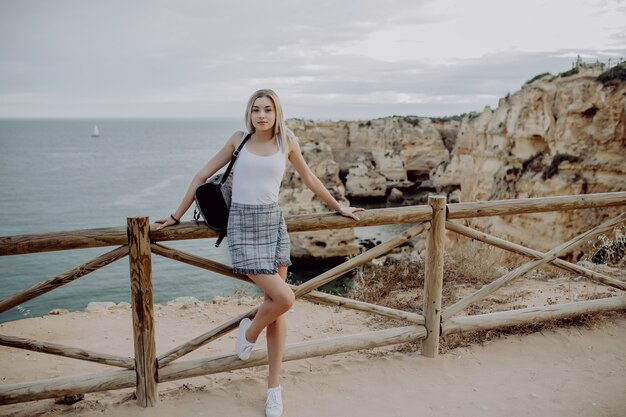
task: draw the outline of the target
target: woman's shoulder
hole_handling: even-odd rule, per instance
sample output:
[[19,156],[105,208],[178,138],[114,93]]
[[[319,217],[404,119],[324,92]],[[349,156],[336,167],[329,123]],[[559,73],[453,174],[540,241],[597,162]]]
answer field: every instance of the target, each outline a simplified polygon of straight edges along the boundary
[[231,136],[230,138],[232,139],[236,139],[240,140],[248,133],[242,130],[236,130]]
[[296,149],[299,148],[299,139],[291,129],[287,128],[285,130],[285,135],[287,139],[287,143],[288,145],[290,150]]
[[227,143],[229,143],[236,147],[241,141],[245,136],[248,133],[241,130],[237,130],[231,135],[227,141]]

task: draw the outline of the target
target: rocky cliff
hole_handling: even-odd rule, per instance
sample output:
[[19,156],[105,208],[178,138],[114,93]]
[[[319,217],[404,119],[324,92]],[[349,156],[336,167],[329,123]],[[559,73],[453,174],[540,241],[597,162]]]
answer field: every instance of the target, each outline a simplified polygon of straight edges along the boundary
[[[335,197],[344,204],[360,199],[386,199],[390,194],[396,204],[408,204],[415,201],[405,198],[400,189],[408,193],[421,185],[429,185],[430,174],[436,167],[450,159],[450,154],[460,122],[456,121],[446,122],[417,117],[389,117],[363,122],[354,121],[322,122],[294,119],[288,121],[289,126],[299,138],[303,154],[309,165]],[[300,262],[326,258],[342,258],[359,253],[352,228],[339,230],[292,234],[292,257]],[[281,205],[286,214],[329,212],[328,208],[303,185],[298,175],[289,166],[281,192]]]
[[298,119],[289,120],[288,125],[300,139],[302,143],[327,144],[332,148],[334,159],[338,164],[344,180],[347,196],[356,198],[383,197],[393,187],[407,188],[428,180],[433,169],[450,159],[450,154],[457,136],[460,122],[456,120],[431,119],[413,116],[399,117],[395,116],[361,122],[357,121],[317,122]]
[[[350,199],[367,198],[385,198],[394,189],[395,200],[402,204],[401,190],[408,194],[422,189],[448,193],[451,201],[469,201],[593,193],[626,190],[626,64],[621,65],[600,76],[601,67],[580,65],[572,71],[556,76],[544,74],[526,83],[520,90],[501,99],[496,109],[486,108],[480,113],[440,119],[411,116],[389,117],[367,121],[316,122],[297,119],[288,121],[289,126],[301,140],[305,157],[315,160],[316,169],[338,196]],[[471,222],[482,229],[541,250],[548,250],[600,222],[611,210],[580,210],[571,212],[478,219]],[[300,208],[316,200],[301,198]],[[289,183],[295,191],[299,187],[290,176]],[[349,236],[343,236],[340,241],[347,243]],[[416,200],[406,199],[403,204],[412,203]]]
[[[527,83],[517,92],[500,100],[497,109],[486,108],[478,116],[465,118],[461,124],[458,137],[449,162],[441,164],[432,174],[432,180],[438,190],[460,189],[460,200],[466,201],[518,198],[595,193],[626,190],[626,81],[618,79],[598,80],[599,69],[582,67],[573,74],[565,76],[542,76]],[[483,228],[541,250],[547,250],[598,224],[613,210],[604,209],[546,213],[531,215],[488,218],[472,221]]]
[[[358,254],[359,250],[354,241],[354,234],[353,229],[336,229],[338,230],[292,233],[290,237],[292,245],[291,257],[301,263],[312,262],[322,259],[331,260],[337,260]],[[335,161],[330,145],[326,143],[310,143],[301,143],[301,150],[310,168],[337,200],[344,205],[350,205],[345,196],[345,189],[339,178],[339,165]],[[280,202],[284,215],[328,212],[329,208],[306,187],[302,183],[301,179],[289,163],[281,188]]]

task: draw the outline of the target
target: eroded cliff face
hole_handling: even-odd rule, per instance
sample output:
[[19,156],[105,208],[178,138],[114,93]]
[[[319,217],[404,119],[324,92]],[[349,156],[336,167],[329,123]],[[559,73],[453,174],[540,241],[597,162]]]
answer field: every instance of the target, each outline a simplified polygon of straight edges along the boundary
[[[371,198],[386,198],[394,188],[409,189],[424,183],[429,184],[430,173],[440,164],[449,160],[453,142],[456,138],[459,121],[446,122],[416,117],[388,117],[364,122],[353,121],[317,122],[294,119],[288,121],[288,125],[299,138],[302,152],[309,165],[335,197],[343,204],[348,205],[350,199]],[[300,262],[325,258],[340,258],[357,254],[359,250],[354,239],[353,229],[333,230],[292,234],[292,257]],[[329,208],[307,188],[302,183],[297,173],[289,166],[281,192],[281,205],[286,214],[328,212]],[[400,191],[396,190],[392,197],[397,204],[407,203]]]
[[[626,83],[623,79],[610,82],[599,82],[597,69],[581,69],[578,74],[563,77],[546,75],[524,85],[518,92],[501,99],[496,110],[486,107],[482,113],[465,116],[462,120],[415,117],[390,117],[366,121],[317,122],[291,119],[287,124],[301,140],[305,158],[320,158],[316,170],[325,176],[325,184],[334,188],[338,197],[357,198],[386,196],[394,188],[413,191],[420,187],[434,187],[439,193],[448,193],[450,201],[474,201],[594,193],[626,190]],[[545,251],[596,225],[620,208],[584,210],[474,219],[469,223],[499,236]],[[289,199],[300,202],[300,207],[311,213],[311,204],[317,210],[328,211],[313,195]],[[301,185],[293,183],[295,191]]]
[[[294,233],[290,234],[292,246],[291,254],[293,259],[301,263],[310,262],[321,259],[335,259],[348,257],[358,254],[359,250],[355,242],[353,229],[335,229],[337,230]],[[307,163],[315,175],[320,179],[335,198],[343,205],[350,205],[345,198],[345,189],[339,178],[339,165],[335,162],[331,148],[327,143],[309,143],[301,143],[301,149]],[[291,164],[288,164],[285,176],[281,187],[280,202],[284,215],[291,215],[330,212],[329,208],[303,184],[301,179]]]
[[358,197],[381,197],[393,186],[408,187],[414,183],[428,179],[432,170],[450,158],[450,153],[460,125],[460,121],[442,121],[413,116],[401,117],[395,116],[361,122],[357,121],[319,122],[297,119],[289,120],[288,125],[300,139],[302,143],[330,144],[334,157],[342,172],[346,173],[346,194]]
[[[622,191],[626,189],[626,84],[622,82],[604,84],[596,80],[598,73],[593,71],[582,71],[578,74],[567,77],[546,76],[524,86],[518,92],[500,100],[498,107],[494,110],[487,108],[477,117],[464,119],[450,161],[439,166],[431,175],[437,190],[460,188],[460,200],[468,201],[536,197]],[[548,250],[598,224],[615,210],[586,210],[476,219],[472,222],[482,228],[541,250]]]

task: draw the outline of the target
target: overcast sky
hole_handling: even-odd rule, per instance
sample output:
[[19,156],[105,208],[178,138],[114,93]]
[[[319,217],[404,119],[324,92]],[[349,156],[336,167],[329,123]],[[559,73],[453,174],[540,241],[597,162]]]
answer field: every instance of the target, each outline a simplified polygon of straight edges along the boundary
[[542,72],[558,73],[570,69],[578,53],[587,61],[626,58],[626,0],[364,0],[360,1],[324,0],[291,1],[207,0],[97,1],[87,0],[0,0],[0,117],[241,117],[249,94],[260,88],[273,88],[280,96],[287,116],[320,119],[360,119],[394,115],[442,116],[482,110],[486,104],[495,107],[500,97],[518,90],[525,81]]

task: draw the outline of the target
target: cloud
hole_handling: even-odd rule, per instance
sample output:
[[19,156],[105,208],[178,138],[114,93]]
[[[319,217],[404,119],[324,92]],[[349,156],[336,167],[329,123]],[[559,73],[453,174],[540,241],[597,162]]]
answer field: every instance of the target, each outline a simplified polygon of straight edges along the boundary
[[281,94],[288,113],[308,117],[359,117],[397,113],[440,115],[481,109],[485,105],[494,105],[500,97],[519,88],[526,80],[539,73],[567,71],[576,55],[602,60],[626,56],[626,29],[622,22],[624,1],[609,1],[591,4],[581,0],[544,2],[533,0],[521,3],[482,0],[467,2],[458,0],[440,1],[387,0],[382,8],[379,1],[342,2],[293,0],[288,2],[169,0],[123,2],[118,0],[103,2],[86,0],[28,1],[6,0],[0,3],[0,117],[33,116],[102,116],[205,117],[209,115],[238,117],[249,94],[257,88],[273,88]]

